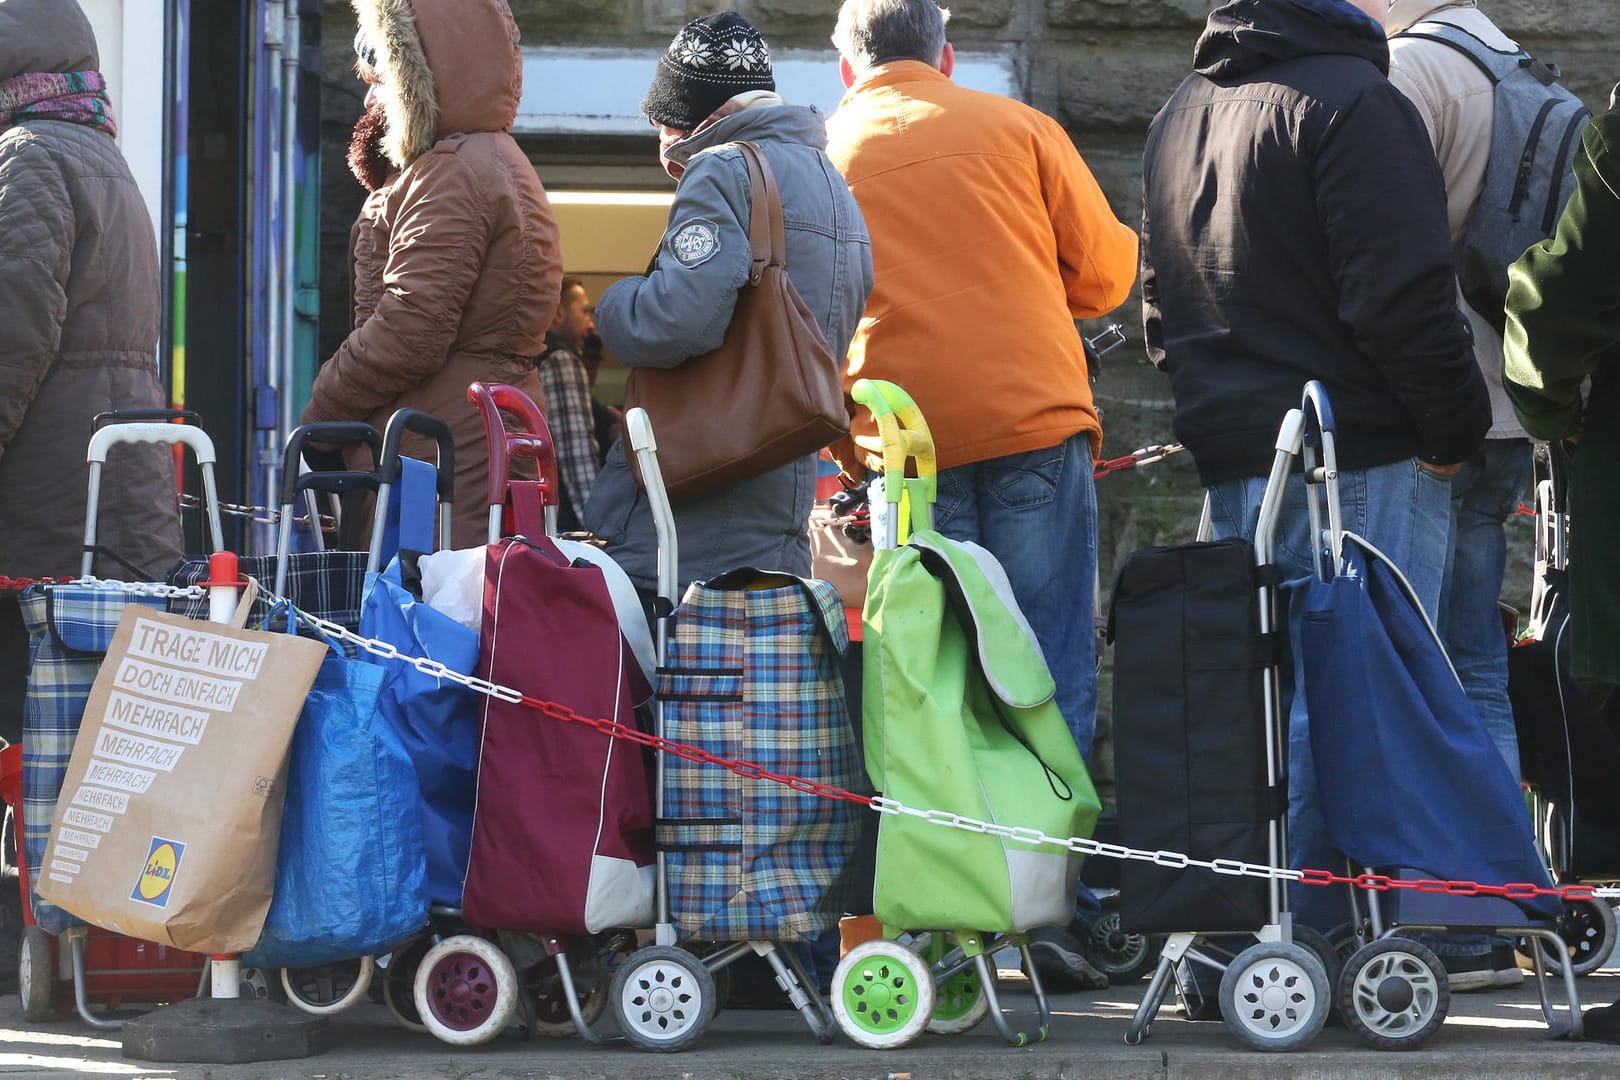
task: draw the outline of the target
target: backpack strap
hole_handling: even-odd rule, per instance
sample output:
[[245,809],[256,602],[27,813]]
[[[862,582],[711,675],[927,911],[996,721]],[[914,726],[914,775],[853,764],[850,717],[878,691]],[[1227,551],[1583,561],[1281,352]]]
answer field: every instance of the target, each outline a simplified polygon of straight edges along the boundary
[[[1392,35],[1392,39],[1419,39],[1440,43],[1467,57],[1495,85],[1518,68],[1540,64],[1521,47],[1510,53],[1495,49],[1474,34],[1460,26],[1438,19],[1432,19],[1417,23],[1405,30]],[[1545,84],[1557,78],[1553,72],[1552,79],[1541,79]]]

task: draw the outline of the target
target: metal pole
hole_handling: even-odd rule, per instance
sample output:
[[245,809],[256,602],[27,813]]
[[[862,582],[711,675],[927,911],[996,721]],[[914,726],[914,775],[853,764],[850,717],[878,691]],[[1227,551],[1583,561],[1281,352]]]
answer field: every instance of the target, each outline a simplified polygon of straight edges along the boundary
[[[208,584],[210,621],[218,623],[232,623],[239,599],[238,586],[238,559],[232,552],[219,552],[209,556],[210,578]],[[214,999],[234,999],[240,996],[241,969],[240,958],[235,954],[212,954],[210,958],[211,994]]]
[[285,0],[284,46],[282,51],[281,220],[281,265],[284,286],[281,293],[281,353],[277,359],[276,382],[279,388],[276,442],[284,443],[296,402],[292,402],[297,346],[296,321],[298,270],[297,252],[298,198],[298,97],[301,54],[301,24],[298,0]]
[[[288,152],[275,126],[264,126],[267,159],[256,172],[265,185],[267,216],[265,231],[256,234],[254,260],[265,271],[264,322],[265,329],[266,385],[279,403],[279,370],[282,347],[282,278],[279,237],[276,228],[279,223],[278,212],[284,216],[286,211],[281,193],[282,157]],[[274,101],[281,106],[284,97],[282,57],[286,40],[286,9],[290,0],[264,0],[264,57],[269,84],[268,93],[259,99],[261,108]],[[267,493],[274,493],[279,488],[279,459],[274,459],[271,448],[278,440],[257,427],[262,422],[257,399],[253,402],[254,428],[253,472],[263,467]],[[254,550],[265,550],[263,527],[253,524]],[[262,114],[257,118],[257,125],[273,125],[273,121]]]

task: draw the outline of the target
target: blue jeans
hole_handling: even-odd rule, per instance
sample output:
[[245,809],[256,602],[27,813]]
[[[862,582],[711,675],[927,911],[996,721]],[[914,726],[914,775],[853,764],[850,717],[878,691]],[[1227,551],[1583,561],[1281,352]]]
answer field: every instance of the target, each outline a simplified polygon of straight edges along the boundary
[[1520,767],[1515,727],[1507,690],[1507,643],[1498,614],[1498,598],[1502,588],[1507,550],[1504,524],[1519,504],[1531,473],[1532,447],[1526,439],[1492,439],[1452,479],[1453,539],[1445,571],[1438,627],[1459,678],[1482,723],[1517,778]]
[[[1420,468],[1414,459],[1362,470],[1341,472],[1338,483],[1344,528],[1367,539],[1404,571],[1426,612],[1433,619],[1438,605],[1448,547],[1451,493],[1449,481]],[[1296,473],[1287,482],[1275,538],[1274,557],[1282,572],[1288,604],[1288,627],[1294,662],[1291,680],[1285,670],[1283,696],[1289,719],[1289,860],[1292,867],[1342,870],[1342,860],[1328,840],[1311,748],[1305,694],[1296,690],[1302,682],[1298,633],[1306,602],[1306,585],[1316,577],[1303,477]],[[1212,524],[1216,538],[1238,536],[1253,539],[1266,480],[1259,477],[1224,482],[1209,488]],[[1348,918],[1344,895],[1339,888],[1297,886],[1291,891],[1292,909],[1298,921],[1324,931]]]
[[1082,433],[1052,447],[954,467],[940,472],[934,515],[935,530],[952,539],[977,543],[990,551],[1005,569],[1014,596],[1034,632],[1056,684],[1056,702],[1083,756],[1089,763],[1095,726],[1097,667],[1094,620],[1097,555],[1097,514],[1089,439]]

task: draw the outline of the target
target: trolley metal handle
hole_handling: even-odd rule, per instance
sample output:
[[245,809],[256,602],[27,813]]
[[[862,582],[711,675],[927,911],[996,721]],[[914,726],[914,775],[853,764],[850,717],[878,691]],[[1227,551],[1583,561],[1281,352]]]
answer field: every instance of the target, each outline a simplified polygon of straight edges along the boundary
[[[650,418],[642,407],[628,409],[624,419],[624,438],[636,459],[652,516],[658,549],[655,632],[658,665],[668,663],[669,621],[677,602],[679,554],[674,516],[657,457],[657,446]],[[674,944],[675,932],[671,922],[664,850],[656,850],[656,920],[655,939],[658,944]],[[655,813],[661,821],[665,812],[666,795],[665,772],[661,765],[655,772]],[[654,731],[659,738],[666,737],[662,696],[654,698]]]
[[382,438],[373,426],[363,422],[320,422],[302,425],[289,433],[284,454],[280,499],[282,506],[292,503],[300,489],[342,493],[366,486],[375,487],[377,471],[338,470],[300,474],[300,458],[306,446],[316,443],[339,446],[364,445],[371,450],[373,461],[380,462],[383,446]]
[[[556,535],[560,488],[556,448],[541,410],[527,393],[511,385],[474,382],[468,387],[468,400],[478,409],[484,424],[489,451],[488,502],[490,517],[489,543],[500,539],[505,505],[509,494],[511,460],[526,459],[536,461],[538,473],[537,489],[544,512],[545,527],[548,535]],[[506,430],[502,410],[515,414],[524,428],[518,431]]]
[[280,513],[274,595],[285,596],[293,521],[293,508],[300,493],[305,493],[313,541],[317,552],[325,549],[314,492],[340,494],[360,490],[376,491],[379,484],[377,471],[339,470],[300,474],[299,468],[302,451],[311,443],[334,445],[365,445],[371,450],[373,461],[379,460],[382,446],[381,436],[371,425],[361,422],[320,422],[302,425],[289,434],[284,454],[280,496]]
[[[625,435],[636,458],[651,511],[658,548],[657,583],[659,598],[667,604],[666,612],[672,611],[677,602],[679,554],[674,515],[657,458],[657,446],[650,418],[644,409],[637,407],[629,410],[625,416]],[[664,620],[660,618],[658,628],[658,643],[660,663],[664,655],[665,637]]]
[[404,408],[395,412],[386,426],[378,472],[380,483],[390,485],[398,481],[401,472],[400,447],[407,431],[434,440],[437,450],[437,493],[441,502],[452,503],[454,491],[454,437],[449,425],[440,418],[413,408]]
[[401,445],[407,431],[433,439],[437,448],[436,479],[439,525],[438,548],[449,549],[451,542],[451,510],[454,494],[454,437],[449,425],[443,420],[417,409],[407,408],[395,411],[387,424],[377,471],[378,487],[366,572],[373,573],[379,568],[381,549],[386,526],[386,510],[392,486],[402,474]]
[[[1338,573],[1342,560],[1343,531],[1341,502],[1339,497],[1334,418],[1325,387],[1313,379],[1304,386],[1301,408],[1305,421],[1301,459],[1307,491],[1307,500],[1314,558],[1320,580],[1329,581]],[[1322,531],[1323,503],[1326,511],[1327,531]],[[1325,564],[1322,558],[1324,548],[1329,557]]]
[[192,410],[169,408],[142,408],[109,410],[96,414],[92,420],[92,432],[108,425],[146,421],[157,422],[169,422],[178,421],[202,427],[201,415]]
[[[887,533],[890,546],[897,546],[919,522],[923,529],[932,528],[932,507],[937,495],[937,462],[934,441],[920,409],[903,389],[888,381],[860,379],[851,388],[852,398],[870,411],[878,428],[883,464],[885,501],[893,508],[888,515]],[[917,477],[907,477],[907,460],[916,461]]]
[[138,421],[133,423],[114,422],[94,430],[86,450],[89,473],[81,576],[91,576],[96,545],[101,474],[112,446],[128,443],[140,444],[181,445],[190,448],[198,463],[204,487],[204,498],[213,553],[224,549],[215,474],[216,455],[212,440],[198,427],[171,423]]

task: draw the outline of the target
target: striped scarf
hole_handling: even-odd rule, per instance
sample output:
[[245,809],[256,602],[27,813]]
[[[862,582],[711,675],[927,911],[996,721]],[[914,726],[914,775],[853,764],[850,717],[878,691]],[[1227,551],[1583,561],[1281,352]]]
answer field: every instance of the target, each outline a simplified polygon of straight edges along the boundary
[[0,82],[0,129],[31,119],[47,119],[87,125],[116,136],[116,121],[106,90],[106,82],[100,71],[91,70],[67,73],[32,73],[20,75]]

